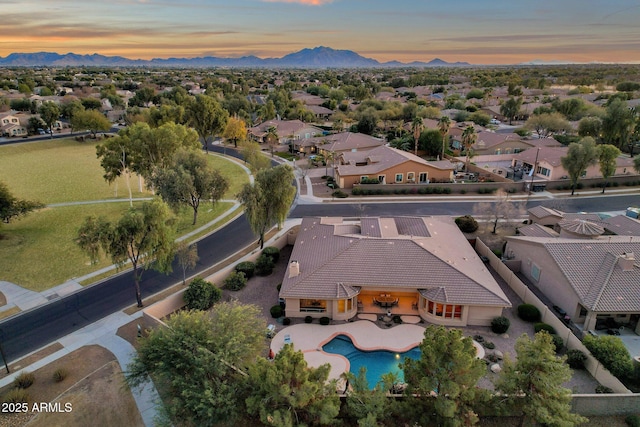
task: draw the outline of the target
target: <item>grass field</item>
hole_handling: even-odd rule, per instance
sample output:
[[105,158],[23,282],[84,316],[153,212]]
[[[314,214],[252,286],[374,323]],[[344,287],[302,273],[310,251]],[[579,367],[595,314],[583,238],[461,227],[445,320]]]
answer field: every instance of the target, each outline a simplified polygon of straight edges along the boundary
[[[88,258],[73,242],[78,229],[88,215],[103,216],[114,221],[129,207],[125,180],[120,180],[118,196],[123,202],[65,206],[42,209],[9,224],[3,224],[0,230],[0,257],[3,267],[0,273],[0,280],[5,280],[35,291],[41,291],[63,283],[67,280],[85,275],[111,264],[110,260],[105,258],[95,265],[91,265]],[[60,203],[114,198],[114,185],[109,186],[102,177],[102,170],[95,155],[95,146],[70,140],[57,140],[0,147],[0,180],[5,181],[15,197],[39,200],[45,203]],[[192,209],[185,209],[177,215],[177,236],[183,235],[206,224],[230,209],[233,204],[220,202],[215,205],[204,203],[200,206],[197,225],[192,226]],[[231,199],[249,179],[243,169],[233,162],[220,156],[209,156],[211,162],[230,182],[230,188],[223,198]],[[151,197],[149,193],[134,192],[134,197]],[[132,189],[137,189],[138,180],[133,178]]]

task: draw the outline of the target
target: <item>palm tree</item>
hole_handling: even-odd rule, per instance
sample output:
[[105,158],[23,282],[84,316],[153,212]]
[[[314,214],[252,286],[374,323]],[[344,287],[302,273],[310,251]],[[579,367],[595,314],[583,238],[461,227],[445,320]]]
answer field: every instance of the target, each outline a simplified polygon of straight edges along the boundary
[[442,136],[442,152],[441,159],[444,159],[446,143],[446,137],[449,131],[451,122],[450,118],[447,116],[442,116],[438,121],[438,128]]
[[267,142],[270,147],[271,152],[271,156],[273,157],[275,144],[276,145],[279,141],[279,137],[277,132],[277,128],[274,126],[270,126],[267,130],[267,132],[265,138]]
[[411,127],[414,139],[414,154],[417,155],[418,143],[421,134],[424,127],[423,120],[419,117],[415,117],[412,122],[412,127]]
[[325,176],[329,175],[328,174],[328,165],[330,161],[332,163],[332,167],[333,169],[335,159],[336,157],[336,152],[332,151],[326,151],[324,152],[325,164]]
[[477,139],[477,135],[474,127],[470,125],[463,131],[462,136],[462,143],[464,147],[466,156],[465,169],[467,173],[469,170],[471,146],[475,143]]

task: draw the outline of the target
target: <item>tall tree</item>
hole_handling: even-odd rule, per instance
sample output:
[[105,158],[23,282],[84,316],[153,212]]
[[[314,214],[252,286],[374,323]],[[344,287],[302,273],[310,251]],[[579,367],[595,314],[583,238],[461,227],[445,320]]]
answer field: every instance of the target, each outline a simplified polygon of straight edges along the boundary
[[244,207],[248,221],[252,229],[259,237],[260,248],[264,248],[264,234],[276,223],[280,226],[284,221],[295,196],[296,191],[292,183],[295,178],[292,168],[288,165],[280,165],[272,168],[260,170],[256,175],[254,183],[245,185],[237,197],[240,202]]
[[4,182],[0,181],[0,220],[5,223],[9,223],[12,219],[21,217],[34,210],[43,208],[45,205],[37,201],[32,201],[16,198],[11,192],[8,187]]
[[422,119],[419,117],[414,117],[411,125],[412,133],[414,141],[414,154],[417,155],[418,145],[419,140],[423,129],[424,129],[424,125]]
[[522,98],[511,97],[501,105],[500,110],[501,114],[509,119],[509,124],[511,125],[513,120],[519,115],[521,104],[522,106]]
[[61,111],[60,107],[55,103],[51,101],[47,101],[42,103],[38,110],[40,117],[46,125],[51,139],[53,136],[53,127],[60,117]]
[[509,358],[505,359],[504,368],[496,384],[496,389],[506,396],[506,400],[522,411],[520,426],[529,419],[543,425],[556,426],[575,426],[588,420],[579,415],[571,413],[571,391],[561,385],[571,378],[571,370],[565,362],[566,356],[560,357],[556,356],[555,349],[551,335],[545,332],[541,332],[536,334],[532,341],[525,333],[517,341],[515,347],[517,358],[514,364]]
[[578,135],[582,137],[590,136],[597,140],[600,138],[602,126],[602,120],[598,117],[593,116],[589,116],[581,119],[578,124]]
[[595,142],[592,137],[585,137],[578,142],[570,144],[566,156],[561,158],[561,163],[563,167],[568,173],[572,187],[571,195],[574,195],[575,189],[579,179],[588,167],[597,163],[598,154]]
[[280,140],[277,130],[278,129],[274,126],[270,126],[267,130],[265,138],[269,147],[270,147],[271,156],[272,158],[274,154],[274,150],[279,144],[279,138]]
[[110,130],[112,126],[111,122],[99,111],[90,109],[88,110],[82,110],[76,111],[71,120],[73,128],[78,130],[83,129],[89,130],[94,138],[99,131],[105,132]]
[[103,218],[87,217],[77,234],[76,242],[90,257],[93,263],[97,261],[101,250],[110,257],[113,263],[120,267],[130,261],[133,268],[134,284],[138,307],[143,307],[140,284],[142,271],[150,268],[167,273],[171,271],[171,262],[174,256],[174,250],[172,220],[167,206],[160,200],[143,203],[140,209],[129,208],[116,223],[111,223]]
[[447,116],[441,116],[438,121],[438,129],[442,136],[442,150],[441,159],[444,159],[445,152],[447,140],[447,136],[449,132],[451,124],[451,119]]
[[605,143],[611,144],[619,148],[623,148],[628,142],[634,130],[635,122],[633,112],[627,105],[626,102],[620,99],[616,99],[607,106],[606,113],[602,121],[602,137]]
[[263,155],[259,144],[256,142],[250,140],[246,140],[241,143],[241,152],[244,160],[254,174],[263,169],[270,168],[271,162],[267,157]]
[[600,171],[604,179],[602,191],[603,195],[608,182],[608,179],[615,173],[616,169],[616,161],[617,157],[621,154],[621,151],[616,147],[610,144],[603,144],[597,146],[598,159]]
[[345,414],[349,417],[356,423],[363,424],[362,420],[368,420],[366,426],[370,425],[375,426],[387,416],[391,405],[391,401],[387,395],[388,385],[377,384],[373,389],[370,388],[366,377],[366,369],[363,365],[357,375],[350,372],[345,372],[342,376],[348,386],[345,393],[346,395],[344,409]]
[[510,195],[503,189],[498,189],[493,202],[480,202],[474,206],[474,216],[483,216],[489,219],[493,226],[492,233],[495,234],[501,221],[504,221],[504,226],[515,220],[517,221],[527,212],[523,202],[511,200]]
[[525,128],[533,130],[538,134],[539,138],[545,138],[556,133],[568,131],[572,129],[571,124],[558,112],[551,113],[535,114],[529,117],[525,124]]
[[183,274],[183,285],[186,285],[186,271],[195,267],[199,259],[197,247],[197,243],[188,244],[186,240],[182,240],[176,244],[176,256],[178,263],[182,270]]
[[231,117],[227,122],[222,136],[226,139],[232,141],[236,149],[238,146],[238,141],[243,141],[247,136],[247,129],[244,121],[235,117]]
[[209,96],[200,94],[196,96],[194,100],[187,105],[186,112],[188,120],[203,141],[206,150],[208,153],[208,144],[210,137],[217,133],[222,132],[226,124],[228,118],[228,114],[215,99]]
[[245,401],[246,407],[249,414],[258,418],[263,425],[281,427],[292,427],[298,425],[314,426],[319,425],[335,425],[337,416],[340,410],[340,399],[336,392],[336,386],[335,381],[328,381],[330,365],[325,364],[317,368],[308,367],[302,352],[293,350],[293,344],[287,344],[278,352],[273,361],[259,359],[249,367],[247,382],[248,396]]
[[132,167],[132,158],[131,153],[132,145],[130,140],[125,134],[107,139],[104,143],[96,146],[96,154],[101,163],[102,168],[105,172],[103,176],[106,181],[111,184],[119,177],[123,175],[125,176],[129,197],[130,207],[133,207],[131,184],[130,182]]
[[462,141],[461,141],[464,148],[466,157],[465,166],[465,171],[468,172],[470,163],[472,147],[475,143],[477,139],[477,135],[473,126],[468,126],[463,132],[461,137]]
[[164,400],[164,405],[173,424],[210,426],[225,421],[231,421],[241,413],[243,385],[241,378],[247,368],[264,349],[264,333],[266,325],[256,306],[233,303],[219,303],[214,305],[211,311],[180,311],[171,316],[166,326],[152,330],[147,338],[141,339],[139,348],[127,370],[126,379],[128,384],[135,387],[145,383],[150,373],[164,385],[168,398]]
[[85,109],[81,102],[77,99],[71,99],[67,100],[65,96],[61,109],[61,115],[69,120],[69,122],[71,129],[72,134],[74,130],[78,130],[75,126],[76,123],[74,119],[75,116],[78,112],[86,110]]
[[221,199],[225,192],[229,187],[229,181],[209,163],[207,155],[199,151],[181,149],[174,154],[172,164],[165,168],[157,169],[150,180],[154,188],[163,200],[174,210],[178,211],[186,205],[193,209],[193,220],[192,225],[196,225],[199,206],[202,200],[210,201],[214,204]]
[[424,338],[420,345],[421,357],[417,360],[406,358],[401,364],[407,384],[407,405],[414,408],[420,417],[417,421],[424,425],[442,425],[453,426],[472,425],[477,423],[478,417],[472,408],[480,392],[475,383],[486,373],[486,366],[483,361],[477,358],[476,350],[470,337],[463,337],[461,330],[430,325],[425,329]]

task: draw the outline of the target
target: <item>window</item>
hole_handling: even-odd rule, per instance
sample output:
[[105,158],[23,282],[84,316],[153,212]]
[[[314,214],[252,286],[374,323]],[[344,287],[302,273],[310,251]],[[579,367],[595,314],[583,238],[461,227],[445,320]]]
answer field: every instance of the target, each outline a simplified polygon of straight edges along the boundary
[[496,149],[495,152],[496,155],[500,155],[501,153],[501,149]]
[[326,300],[302,299],[300,301],[300,312],[326,312]]
[[415,182],[415,174],[414,172],[410,172],[408,173],[407,174],[407,181],[412,183]]
[[516,154],[520,152],[521,152],[521,148],[514,148],[514,154]]
[[403,180],[403,174],[401,173],[395,175],[395,182],[397,183],[401,183]]
[[537,281],[539,281],[540,276],[541,272],[539,265],[538,267],[534,262],[531,267],[531,277]]
[[429,314],[433,316],[442,318],[447,319],[461,319],[463,306],[462,305],[446,304],[436,303],[432,301],[425,300],[424,307]]
[[535,173],[548,177],[550,176],[550,172],[552,172],[548,169],[540,166],[539,165]]
[[419,182],[422,183],[427,183],[428,181],[428,173],[427,173],[424,172],[419,174]]
[[385,175],[378,175],[378,181],[383,184],[385,183],[386,177]]

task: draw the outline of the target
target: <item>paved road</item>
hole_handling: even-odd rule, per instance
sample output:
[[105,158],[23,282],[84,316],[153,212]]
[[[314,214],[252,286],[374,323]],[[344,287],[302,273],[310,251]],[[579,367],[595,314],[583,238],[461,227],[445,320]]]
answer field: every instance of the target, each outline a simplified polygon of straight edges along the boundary
[[[107,280],[23,313],[0,323],[0,341],[9,362],[18,358],[108,315],[133,304],[135,300],[131,273],[124,273]],[[338,204],[329,203],[296,206],[291,213],[292,218],[310,215],[336,215],[345,217],[387,215],[460,215],[472,212],[473,201],[444,201],[401,203],[396,202],[388,203]],[[199,272],[231,255],[255,240],[244,215],[198,242],[198,250],[200,259],[194,272]],[[586,211],[613,211],[622,210],[638,201],[638,195],[610,196],[603,199],[595,197],[563,200],[562,209],[569,212]],[[143,297],[156,293],[181,280],[180,268],[174,265],[174,273],[167,276],[151,271],[145,271],[141,285]],[[540,204],[558,204],[557,200],[529,202],[528,207]]]

